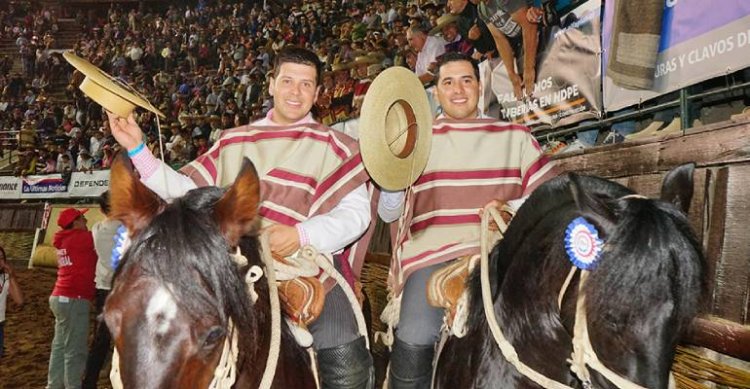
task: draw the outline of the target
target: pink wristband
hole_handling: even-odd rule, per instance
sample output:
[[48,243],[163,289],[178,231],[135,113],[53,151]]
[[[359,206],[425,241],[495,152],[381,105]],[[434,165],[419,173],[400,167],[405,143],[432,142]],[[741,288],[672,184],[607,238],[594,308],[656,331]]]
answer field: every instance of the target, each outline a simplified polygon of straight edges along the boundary
[[148,148],[146,148],[135,155],[131,157],[132,164],[140,174],[142,180],[145,180],[152,176],[159,167],[159,161],[151,152]]

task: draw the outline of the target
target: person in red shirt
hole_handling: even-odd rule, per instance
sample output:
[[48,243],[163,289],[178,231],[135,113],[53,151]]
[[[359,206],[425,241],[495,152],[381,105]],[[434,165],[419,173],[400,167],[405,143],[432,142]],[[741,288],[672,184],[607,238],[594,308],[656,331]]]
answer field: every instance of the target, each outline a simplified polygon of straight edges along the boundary
[[62,229],[55,234],[52,245],[57,249],[58,267],[57,279],[49,300],[50,308],[55,317],[55,329],[50,356],[47,389],[65,388],[80,388],[87,354],[87,342],[89,327],[89,315],[90,303],[95,295],[94,275],[97,258],[92,234],[87,227],[87,220],[84,215],[87,210],[82,211],[72,208],[67,208],[60,213],[57,223]]

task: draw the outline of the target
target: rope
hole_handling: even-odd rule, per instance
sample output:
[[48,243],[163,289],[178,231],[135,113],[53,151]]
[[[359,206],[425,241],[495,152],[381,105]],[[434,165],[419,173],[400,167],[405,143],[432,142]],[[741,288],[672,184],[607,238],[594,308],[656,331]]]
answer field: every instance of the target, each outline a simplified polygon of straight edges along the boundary
[[238,337],[236,329],[230,319],[228,326],[228,335],[225,339],[220,360],[215,369],[213,378],[208,387],[210,389],[220,389],[229,388],[236,382],[236,368],[239,351],[238,346]]
[[571,370],[583,383],[585,387],[591,387],[590,373],[588,371],[587,366],[596,371],[617,387],[623,389],[646,389],[646,388],[636,384],[608,368],[601,362],[593,349],[588,332],[585,304],[585,297],[582,291],[590,272],[582,270],[579,283],[579,290],[576,305],[576,314],[574,327],[573,350]]
[[562,302],[563,300],[568,287],[569,287],[571,281],[576,272],[577,268],[578,267],[572,266],[570,271],[564,282],[562,287],[559,293],[557,303],[558,301],[558,308],[561,312],[562,310]]
[[507,225],[502,218],[497,209],[490,207],[483,215],[481,219],[481,251],[480,270],[483,304],[489,327],[496,342],[505,359],[519,371],[523,375],[538,385],[548,389],[573,389],[571,387],[550,379],[527,366],[520,360],[514,348],[503,335],[494,312],[493,302],[491,296],[489,277],[489,245],[488,238],[490,217],[497,223],[501,235],[505,233],[507,229]]
[[271,314],[271,336],[268,357],[265,369],[260,383],[259,388],[266,389],[271,387],[277,366],[280,351],[281,337],[281,310],[278,292],[278,287],[276,283],[275,261],[272,257],[269,242],[269,238],[267,234],[261,234],[260,239],[262,254],[262,259],[266,267],[266,273],[269,289],[269,295]]
[[319,253],[314,247],[310,245],[303,246],[299,253],[303,259],[310,261],[318,266],[324,272],[335,280],[341,286],[351,305],[360,333],[365,338],[367,350],[370,348],[366,325],[363,313],[353,289],[340,273],[335,268],[333,264],[333,258],[328,254]]
[[[411,210],[410,204],[411,199],[414,195],[413,190],[414,183],[421,172],[416,172],[416,158],[412,158],[409,174],[409,184],[404,190],[404,208],[398,220],[396,238],[393,244],[391,265],[393,269],[392,274],[395,276],[394,285],[390,285],[391,288],[397,286],[401,287],[403,283],[403,270],[401,266],[402,242],[409,229],[406,224],[406,220]],[[374,337],[376,342],[379,340],[390,349],[395,339],[394,329],[400,321],[401,297],[402,289],[396,291],[391,290],[388,296],[388,301],[381,314],[380,319],[388,327],[385,332],[379,331],[375,332]],[[390,361],[387,368],[387,375],[390,368]],[[398,135],[403,135],[404,132]]]
[[[481,281],[483,305],[488,324],[493,336],[505,359],[510,363],[524,376],[543,388],[550,389],[573,389],[571,387],[546,377],[523,363],[519,358],[513,346],[504,336],[495,316],[489,281],[489,243],[487,239],[489,228],[490,216],[496,222],[502,235],[507,230],[507,226],[496,208],[491,208],[481,217]],[[583,293],[583,287],[588,276],[589,271],[582,271],[579,283],[579,291],[576,304],[572,357],[568,361],[571,365],[571,370],[582,382],[584,388],[593,388],[587,366],[599,373],[617,387],[623,389],[646,389],[621,376],[608,368],[601,362],[593,349],[588,334],[585,310],[585,297]],[[576,271],[577,267],[572,267],[564,283],[558,296],[558,306],[561,306],[562,299]],[[674,377],[670,375],[670,388],[674,388]]]

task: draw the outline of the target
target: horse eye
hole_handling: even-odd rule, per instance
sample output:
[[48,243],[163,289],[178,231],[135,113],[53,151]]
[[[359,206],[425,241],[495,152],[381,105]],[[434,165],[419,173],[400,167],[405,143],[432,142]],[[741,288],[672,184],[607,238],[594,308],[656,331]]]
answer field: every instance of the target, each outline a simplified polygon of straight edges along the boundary
[[203,343],[203,347],[211,347],[215,346],[218,341],[225,335],[225,330],[221,327],[215,326],[210,329],[206,335]]

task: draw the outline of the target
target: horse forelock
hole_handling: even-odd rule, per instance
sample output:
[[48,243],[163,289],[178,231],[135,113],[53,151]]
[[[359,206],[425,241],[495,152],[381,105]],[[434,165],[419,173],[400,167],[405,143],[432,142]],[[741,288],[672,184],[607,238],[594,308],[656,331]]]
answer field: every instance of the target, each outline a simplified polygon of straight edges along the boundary
[[[208,316],[217,318],[222,326],[226,326],[230,317],[241,336],[253,339],[257,334],[257,325],[243,278],[231,258],[228,245],[213,218],[213,207],[225,190],[213,187],[207,187],[194,190],[170,204],[159,214],[155,216],[149,225],[134,238],[118,272],[116,278],[130,267],[137,266],[142,269],[142,274],[156,279],[173,296],[175,305],[195,320]],[[155,305],[165,300],[151,300]],[[254,255],[244,254],[250,258]]]

